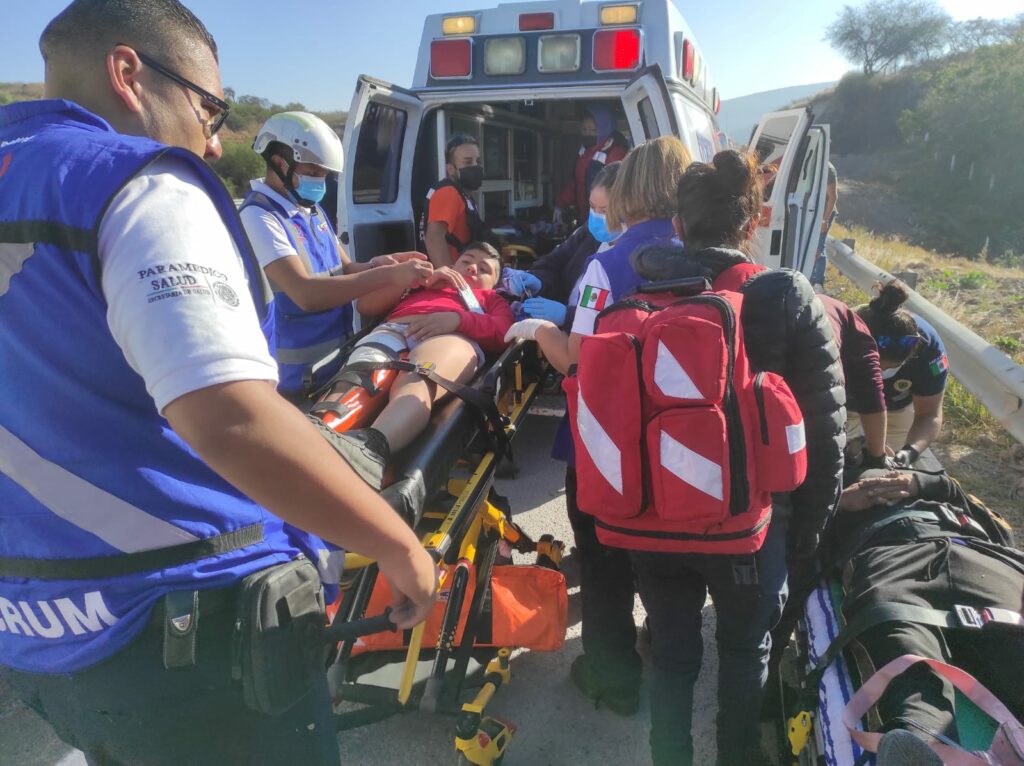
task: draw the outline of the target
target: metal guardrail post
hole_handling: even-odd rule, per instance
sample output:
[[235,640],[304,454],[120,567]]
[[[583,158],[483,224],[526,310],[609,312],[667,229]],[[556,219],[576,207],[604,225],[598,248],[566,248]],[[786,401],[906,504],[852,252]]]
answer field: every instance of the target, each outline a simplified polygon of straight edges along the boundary
[[[1024,369],[998,349],[911,289],[910,298],[905,305],[911,311],[921,316],[937,330],[946,348],[951,372],[1019,442],[1024,443]],[[870,295],[874,283],[893,279],[892,275],[857,255],[845,244],[830,238],[827,243],[830,261],[845,276]]]

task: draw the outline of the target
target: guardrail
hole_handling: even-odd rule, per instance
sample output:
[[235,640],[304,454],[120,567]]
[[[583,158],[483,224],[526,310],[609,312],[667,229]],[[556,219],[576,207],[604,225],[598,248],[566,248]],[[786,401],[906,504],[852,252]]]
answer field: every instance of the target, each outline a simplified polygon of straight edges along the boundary
[[[1024,443],[1024,368],[972,331],[952,318],[911,289],[907,309],[921,316],[935,328],[945,345],[951,372],[1019,442]],[[831,263],[843,274],[866,292],[870,293],[874,284],[894,279],[892,275],[857,255],[846,244],[829,238],[827,246]]]

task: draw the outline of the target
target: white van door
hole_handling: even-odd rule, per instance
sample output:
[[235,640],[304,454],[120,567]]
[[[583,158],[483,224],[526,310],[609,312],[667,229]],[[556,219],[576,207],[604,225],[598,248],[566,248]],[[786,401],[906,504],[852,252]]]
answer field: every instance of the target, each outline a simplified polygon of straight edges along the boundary
[[672,107],[670,94],[659,65],[654,65],[639,72],[623,91],[621,98],[630,128],[632,142],[635,147],[649,139],[667,135],[679,135],[678,121]]
[[786,216],[781,265],[801,272],[810,279],[814,265],[820,240],[824,212],[829,158],[830,138],[829,125],[813,125],[808,129],[799,163],[794,163],[786,188]]
[[424,110],[423,102],[412,92],[362,74],[358,81],[343,138],[346,166],[339,185],[339,237],[353,261],[366,261],[377,255],[416,249],[417,237],[412,205],[412,176],[414,152]]
[[764,205],[758,230],[751,243],[751,254],[755,262],[774,269],[783,266],[784,238],[786,231],[787,205],[787,186],[794,168],[800,168],[804,152],[802,148],[813,118],[809,109],[796,109],[770,113],[764,116],[752,135],[747,149],[757,152],[760,165],[767,168]]

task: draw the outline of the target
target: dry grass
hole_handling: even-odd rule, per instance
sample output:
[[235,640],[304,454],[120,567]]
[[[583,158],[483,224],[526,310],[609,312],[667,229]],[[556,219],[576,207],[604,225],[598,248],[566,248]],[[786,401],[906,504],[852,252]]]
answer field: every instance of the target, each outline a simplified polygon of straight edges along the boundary
[[[1019,363],[1024,363],[1024,270],[943,255],[910,245],[896,238],[881,238],[863,229],[835,226],[832,233],[838,238],[855,238],[858,255],[890,272],[915,272],[918,276],[918,292],[941,309],[1001,349]],[[934,449],[951,474],[959,478],[967,489],[980,497],[995,510],[1007,516],[1013,524],[1019,539],[1024,539],[1024,450],[958,381],[952,378],[946,392],[944,429]],[[831,294],[851,305],[863,303],[869,297],[830,266],[827,283]]]

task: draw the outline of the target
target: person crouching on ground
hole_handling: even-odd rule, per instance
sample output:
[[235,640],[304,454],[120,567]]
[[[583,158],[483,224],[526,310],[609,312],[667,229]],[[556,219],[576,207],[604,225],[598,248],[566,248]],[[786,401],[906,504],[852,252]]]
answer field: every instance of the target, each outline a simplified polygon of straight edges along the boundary
[[[387,312],[386,320],[360,341],[348,359],[348,364],[391,360],[408,351],[408,360],[419,365],[432,363],[438,376],[462,383],[469,382],[484,363],[485,355],[500,352],[506,345],[504,337],[514,320],[508,302],[494,290],[502,271],[499,253],[488,243],[474,242],[467,246],[452,267],[436,268],[425,287],[411,292],[392,287],[380,288],[357,300],[356,307],[365,316],[378,316]],[[432,383],[413,373],[402,373],[391,386],[388,404],[369,427],[338,434],[313,418],[330,442],[371,486],[381,488],[384,469],[391,454],[408,445],[428,424],[433,402],[445,394]]]

